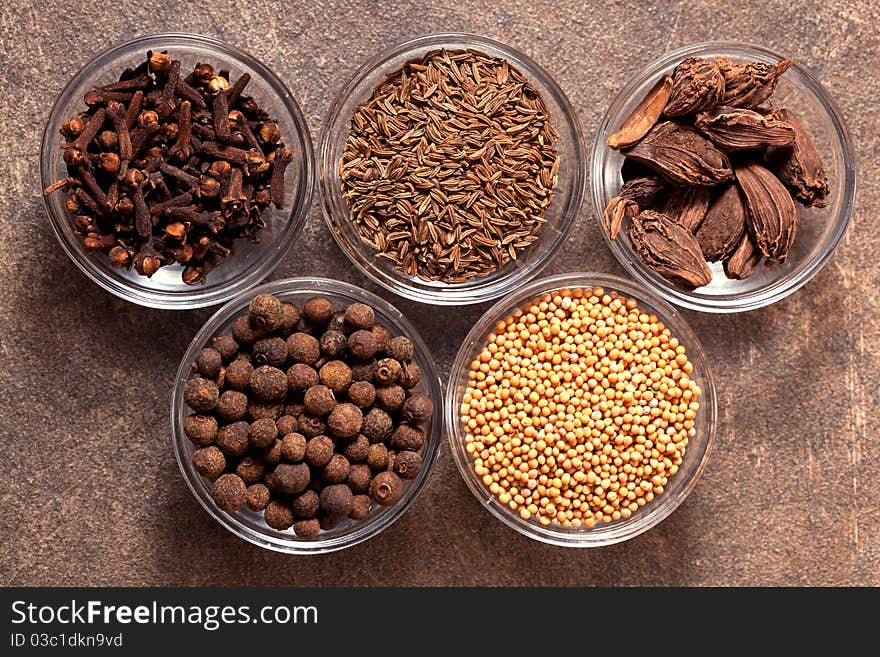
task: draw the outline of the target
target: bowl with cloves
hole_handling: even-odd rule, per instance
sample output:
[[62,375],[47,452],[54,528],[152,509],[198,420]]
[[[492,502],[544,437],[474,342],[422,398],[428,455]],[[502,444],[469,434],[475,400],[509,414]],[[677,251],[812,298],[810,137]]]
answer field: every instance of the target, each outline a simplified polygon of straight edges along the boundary
[[634,277],[672,303],[695,310],[723,313],[747,311],[774,303],[805,285],[829,260],[845,232],[853,212],[856,178],[854,155],[846,123],[837,104],[818,80],[797,62],[763,47],[735,42],[707,42],[669,52],[640,71],[617,95],[599,126],[591,163],[591,187],[594,210],[606,241],[617,259]]
[[273,271],[304,226],[313,193],[314,157],[307,125],[293,95],[269,68],[242,50],[207,37],[182,34],[164,34],[139,38],[102,52],[78,72],[57,99],[43,134],[40,171],[46,206],[56,238],[73,262],[98,285],[121,298],[148,307],[186,309],[223,303],[257,284]]

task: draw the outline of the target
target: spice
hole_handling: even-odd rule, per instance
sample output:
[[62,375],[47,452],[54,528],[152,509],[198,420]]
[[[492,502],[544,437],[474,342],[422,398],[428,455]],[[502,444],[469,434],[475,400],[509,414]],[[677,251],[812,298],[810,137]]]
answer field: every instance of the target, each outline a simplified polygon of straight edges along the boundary
[[643,138],[659,119],[670,98],[672,91],[673,81],[670,76],[663,76],[655,85],[624,122],[620,129],[609,138],[607,144],[611,148],[617,150],[630,147]]
[[681,464],[689,438],[693,438],[701,390],[691,377],[694,369],[683,346],[657,318],[642,311],[636,302],[600,288],[578,288],[543,294],[498,322],[471,366],[460,409],[466,449],[473,461],[474,472],[498,501],[526,519],[569,527],[589,526],[628,517],[662,493]]
[[557,183],[557,136],[540,93],[506,60],[473,50],[438,50],[408,62],[390,74],[374,90],[371,98],[354,109],[350,130],[338,168],[342,193],[361,240],[403,274],[431,281],[459,283],[497,271],[537,240]]
[[[793,199],[807,206],[823,207],[830,188],[820,154],[805,127],[790,110],[762,105],[771,97],[781,75],[793,64],[787,59],[772,65],[759,62],[734,63],[724,57],[713,60],[691,57],[677,66],[672,76],[672,90],[662,115],[675,120],[656,123],[647,133],[633,141],[609,142],[609,146],[621,148],[625,158],[621,172],[624,179],[620,192],[608,202],[601,220],[611,239],[616,239],[625,224],[633,248],[645,265],[684,289],[708,285],[713,278],[705,262],[723,262],[726,277],[740,281],[753,273],[761,259],[769,266],[786,260],[794,242],[799,217]],[[644,129],[645,116],[652,116],[666,81],[662,78],[620,129],[636,135]]]
[[209,479],[215,479],[221,475],[226,467],[226,461],[222,452],[216,446],[212,445],[195,451],[192,458],[193,465],[198,472]]
[[232,85],[228,72],[201,63],[188,75],[182,75],[181,62],[164,53],[148,52],[139,66],[122,71],[119,81],[91,89],[84,94],[85,111],[62,124],[63,154],[68,176],[45,188],[44,195],[62,189],[70,194],[66,203],[75,233],[82,238],[86,250],[105,253],[112,267],[131,269],[148,278],[167,265],[181,264],[181,280],[188,285],[203,284],[210,271],[232,257],[236,240],[259,241],[259,233],[265,226],[264,213],[271,202],[280,208],[284,201],[284,173],[293,156],[280,139],[262,141],[253,136],[279,128],[251,97],[242,94],[251,77],[245,72]]
[[247,498],[247,492],[245,483],[240,477],[234,474],[221,474],[214,482],[211,489],[211,493],[212,497],[219,508],[229,513],[233,513],[246,504]]

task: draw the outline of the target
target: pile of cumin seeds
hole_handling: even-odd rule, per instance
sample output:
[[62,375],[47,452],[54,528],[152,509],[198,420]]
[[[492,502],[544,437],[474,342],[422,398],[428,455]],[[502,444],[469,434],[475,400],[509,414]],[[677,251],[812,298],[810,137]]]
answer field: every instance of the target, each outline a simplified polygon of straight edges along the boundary
[[405,64],[376,87],[370,99],[356,108],[339,166],[341,189],[361,239],[403,274],[430,281],[458,284],[496,271],[537,240],[557,183],[557,135],[540,94],[507,60],[469,49],[432,51]]

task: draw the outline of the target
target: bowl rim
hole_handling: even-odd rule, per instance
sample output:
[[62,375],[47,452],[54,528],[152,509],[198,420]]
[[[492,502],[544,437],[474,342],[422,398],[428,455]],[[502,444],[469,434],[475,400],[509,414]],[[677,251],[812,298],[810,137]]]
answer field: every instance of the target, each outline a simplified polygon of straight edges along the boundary
[[[421,35],[395,44],[376,53],[359,66],[341,88],[329,110],[322,128],[317,158],[320,204],[325,221],[336,243],[358,270],[375,282],[393,293],[415,301],[437,305],[459,305],[480,303],[498,298],[538,275],[565,243],[585,200],[587,179],[586,172],[587,151],[582,129],[575,109],[562,89],[546,69],[521,51],[497,40],[478,34],[462,32],[440,32]],[[334,184],[336,167],[332,152],[332,137],[334,129],[347,131],[350,117],[342,115],[342,109],[353,95],[354,90],[375,75],[377,79],[385,63],[403,55],[416,56],[419,51],[453,45],[478,49],[483,47],[494,51],[525,70],[521,72],[547,89],[561,109],[561,116],[554,120],[554,127],[565,125],[572,135],[572,181],[570,197],[546,252],[528,267],[515,269],[504,276],[487,283],[483,276],[461,284],[430,282],[377,268],[373,262],[375,258],[362,243],[353,244],[342,235],[338,225],[349,220],[348,208]],[[344,208],[344,216],[339,216],[339,210]]]
[[736,313],[757,309],[780,301],[805,285],[825,266],[838,247],[853,216],[857,184],[856,157],[848,126],[842,111],[836,101],[817,78],[795,60],[790,69],[799,77],[794,79],[797,86],[805,88],[819,99],[822,110],[828,117],[841,147],[843,163],[840,184],[842,188],[842,203],[833,228],[817,256],[806,262],[802,268],[779,278],[759,291],[743,295],[696,296],[690,292],[675,288],[672,284],[662,285],[646,275],[633,259],[626,257],[627,249],[609,237],[602,224],[604,208],[604,190],[601,185],[603,162],[608,153],[606,144],[612,117],[618,114],[622,105],[631,97],[642,82],[657,77],[663,68],[691,56],[712,54],[713,50],[739,51],[745,56],[752,54],[778,61],[787,58],[773,49],[747,42],[732,40],[713,40],[694,43],[670,51],[651,61],[633,74],[611,101],[597,128],[590,163],[590,186],[593,214],[604,240],[620,264],[641,284],[656,292],[666,300],[683,308],[710,313]]
[[[582,548],[606,546],[631,539],[649,530],[667,518],[685,499],[695,487],[706,466],[714,446],[717,423],[717,398],[713,374],[706,354],[698,338],[679,311],[650,289],[641,288],[638,283],[613,275],[595,272],[568,272],[538,279],[520,287],[496,303],[479,318],[461,344],[451,368],[445,392],[444,421],[449,447],[460,474],[471,492],[492,515],[510,528],[531,539],[556,546]],[[673,494],[668,490],[650,502],[650,509],[639,517],[600,524],[590,529],[568,529],[526,521],[496,498],[474,472],[471,460],[463,448],[464,436],[459,419],[460,398],[458,382],[462,379],[479,347],[498,320],[509,314],[527,300],[547,293],[567,288],[583,288],[601,287],[635,299],[642,307],[646,306],[686,346],[689,358],[703,380],[700,412],[708,414],[706,435],[701,440],[700,433],[689,439],[687,450],[697,450],[698,461],[689,476]],[[680,469],[676,476],[685,476]]]
[[[218,309],[202,326],[190,342],[179,363],[172,386],[170,412],[172,445],[179,470],[189,490],[205,511],[220,525],[234,535],[262,548],[288,554],[323,554],[352,547],[377,535],[389,527],[405,514],[430,480],[438,459],[443,427],[443,406],[442,384],[433,356],[417,330],[396,307],[384,299],[354,284],[318,277],[295,277],[264,283],[237,296]],[[425,443],[422,465],[418,475],[407,487],[402,499],[373,520],[354,525],[352,530],[332,538],[309,541],[278,538],[245,526],[234,516],[218,509],[208,494],[198,486],[198,475],[188,467],[189,459],[185,448],[191,444],[178,421],[178,415],[188,412],[183,400],[183,387],[192,374],[191,364],[196,354],[221,327],[246,308],[253,296],[260,293],[283,294],[288,292],[323,295],[367,303],[392,320],[395,328],[412,340],[422,368],[421,384],[434,400],[435,409]]]
[[169,47],[181,48],[191,44],[210,49],[248,67],[260,75],[289,115],[295,131],[289,137],[292,143],[296,142],[302,154],[300,166],[299,203],[289,209],[289,226],[272,249],[268,246],[248,277],[231,279],[221,286],[208,291],[199,286],[177,291],[138,289],[127,282],[110,277],[95,264],[93,255],[86,253],[81,243],[72,239],[60,226],[68,219],[56,213],[48,197],[42,197],[53,233],[70,260],[92,281],[105,290],[124,300],[146,307],[171,310],[192,309],[224,303],[257,285],[275,270],[304,227],[311,207],[315,183],[315,155],[307,123],[295,98],[282,80],[262,61],[242,49],[216,38],[198,34],[169,32],[144,35],[109,46],[81,65],[56,97],[45,124],[40,144],[39,170],[41,189],[46,187],[51,176],[48,155],[61,121],[64,103],[71,91],[95,69],[126,56],[133,50]]

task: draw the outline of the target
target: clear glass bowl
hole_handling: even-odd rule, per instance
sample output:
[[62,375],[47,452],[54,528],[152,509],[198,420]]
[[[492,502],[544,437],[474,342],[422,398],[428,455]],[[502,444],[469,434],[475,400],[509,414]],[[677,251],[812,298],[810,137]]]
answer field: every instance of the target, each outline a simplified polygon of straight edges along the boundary
[[[483,302],[503,295],[537,274],[563,244],[581,206],[585,190],[585,148],[581,130],[574,111],[561,89],[541,67],[527,56],[503,44],[481,36],[466,34],[435,34],[408,41],[379,54],[361,67],[343,88],[331,109],[323,130],[319,151],[319,176],[323,213],[332,234],[343,251],[362,272],[392,292],[420,302],[451,305]],[[427,281],[402,274],[389,262],[375,257],[373,248],[363,243],[350,219],[349,209],[342,195],[337,167],[350,129],[351,116],[356,106],[369,99],[375,86],[408,61],[440,48],[451,49],[474,49],[509,60],[540,93],[546,104],[559,137],[557,145],[560,161],[557,186],[552,203],[545,214],[546,223],[540,231],[538,240],[520,254],[517,259],[491,274],[460,284]]]
[[[191,342],[179,365],[173,387],[171,409],[171,421],[175,456],[186,483],[198,501],[219,524],[237,536],[263,548],[293,554],[319,554],[351,547],[380,533],[404,514],[428,481],[435,464],[441,437],[442,411],[442,389],[433,357],[414,327],[396,308],[383,299],[353,285],[321,278],[292,278],[264,284],[238,297],[224,306],[207,321]],[[196,471],[192,463],[192,455],[196,448],[183,431],[184,418],[191,412],[183,400],[185,383],[192,375],[191,365],[197,354],[213,336],[230,332],[233,321],[246,310],[253,296],[262,293],[275,294],[281,300],[295,303],[301,308],[304,301],[316,295],[326,296],[337,307],[356,302],[366,303],[374,309],[377,322],[385,325],[395,334],[407,336],[414,344],[416,361],[422,369],[422,379],[415,389],[427,393],[436,405],[433,416],[424,427],[426,441],[422,452],[423,464],[416,478],[405,482],[406,489],[401,501],[390,507],[375,506],[365,521],[347,520],[331,530],[323,531],[317,540],[305,540],[297,537],[292,530],[281,531],[268,527],[262,515],[246,508],[230,515],[217,507],[210,493],[211,482]]]
[[247,71],[252,77],[245,93],[253,96],[280,125],[282,137],[295,156],[285,176],[286,209],[267,208],[263,215],[268,225],[259,234],[260,244],[253,244],[246,240],[236,240],[234,256],[210,272],[204,285],[190,286],[182,282],[180,265],[163,267],[150,278],[139,276],[135,270],[113,269],[105,255],[92,255],[84,249],[81,238],[74,234],[64,205],[65,193],[57,192],[44,199],[53,230],[64,251],[89,278],[106,290],[128,301],[155,308],[184,309],[207,306],[225,302],[260,282],[275,268],[303,227],[310,207],[314,183],[314,155],[306,123],[296,102],[281,80],[264,65],[242,50],[208,37],[183,34],[160,34],[138,38],[106,50],[81,69],[56,100],[43,135],[40,166],[41,183],[44,187],[67,176],[61,148],[64,141],[58,130],[66,119],[84,110],[83,94],[94,86],[116,81],[124,68],[141,64],[147,50],[166,51],[182,62],[181,71],[190,70],[198,62],[210,63],[217,68],[228,68],[234,80]]
[[[446,392],[445,409],[445,426],[451,451],[460,472],[471,492],[500,521],[524,535],[541,542],[568,547],[596,547],[625,541],[643,533],[663,520],[677,508],[694,487],[707,462],[714,439],[717,412],[714,382],[706,356],[697,338],[677,310],[653,293],[616,276],[593,273],[566,273],[534,281],[518,289],[491,307],[478,321],[466,337],[455,358]],[[483,349],[487,336],[494,331],[497,323],[536,297],[566,288],[593,288],[598,286],[636,300],[641,311],[657,316],[685,348],[693,367],[690,378],[701,387],[700,407],[695,418],[695,436],[689,439],[683,461],[675,475],[670,478],[664,492],[636,511],[628,518],[606,523],[598,523],[592,528],[566,528],[559,525],[542,525],[533,519],[526,520],[495,497],[474,470],[474,461],[465,449],[465,434],[460,418],[460,409],[467,385],[470,365]]]
[[785,57],[764,47],[735,42],[709,42],[695,44],[670,52],[647,66],[625,85],[611,104],[597,131],[591,162],[591,186],[594,214],[600,222],[600,229],[615,256],[631,275],[667,300],[683,307],[706,312],[728,313],[750,310],[774,303],[792,293],[808,282],[826,263],[839,243],[852,216],[856,184],[855,158],[847,127],[840,108],[820,83],[796,62],[781,77],[771,100],[776,104],[794,110],[809,131],[823,157],[830,189],[826,208],[806,208],[796,203],[799,215],[796,239],[786,262],[769,267],[760,264],[753,275],[743,281],[727,279],[721,263],[709,263],[714,278],[710,284],[692,291],[681,290],[646,266],[634,251],[625,230],[613,242],[601,225],[603,210],[622,185],[620,169],[624,155],[607,147],[607,141],[660,77],[671,72],[677,64],[689,57],[727,56],[734,62],[753,61],[775,63]]

